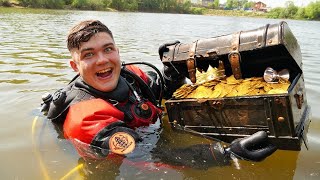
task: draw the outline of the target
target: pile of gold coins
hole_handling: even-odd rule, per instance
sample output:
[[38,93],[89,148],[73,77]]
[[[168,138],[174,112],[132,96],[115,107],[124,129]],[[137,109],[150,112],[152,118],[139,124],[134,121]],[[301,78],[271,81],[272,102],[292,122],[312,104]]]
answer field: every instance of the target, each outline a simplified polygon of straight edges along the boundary
[[[290,82],[266,83],[262,77],[255,77],[237,80],[233,75],[226,78],[219,78],[203,80],[205,78],[200,78],[201,82],[193,84],[185,84],[183,85],[173,93],[173,98],[177,99],[192,98],[221,98],[225,97],[246,96],[253,96],[265,94],[279,94],[286,93],[290,85]],[[201,77],[200,73],[198,77]]]

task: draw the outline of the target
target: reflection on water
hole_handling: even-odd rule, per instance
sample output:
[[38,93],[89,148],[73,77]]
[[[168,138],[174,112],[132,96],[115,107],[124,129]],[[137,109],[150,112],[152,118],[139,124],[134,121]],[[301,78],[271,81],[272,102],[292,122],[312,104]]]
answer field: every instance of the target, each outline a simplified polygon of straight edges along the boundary
[[[66,47],[65,37],[69,28],[79,20],[90,19],[98,19],[107,24],[114,33],[115,40],[119,47],[122,60],[127,62],[138,61],[149,62],[160,68],[162,67],[157,51],[160,44],[174,40],[179,40],[183,42],[191,42],[200,38],[205,38],[232,33],[236,31],[254,29],[266,24],[278,23],[280,20],[247,18],[164,14],[102,12],[86,11],[43,10],[0,8],[0,92],[1,110],[0,133],[1,137],[0,156],[4,162],[1,166],[3,179],[43,179],[43,168],[51,179],[58,179],[62,177],[79,164],[84,163],[69,142],[63,139],[60,130],[41,117],[32,127],[32,119],[40,113],[34,109],[39,106],[41,96],[46,90],[51,92],[65,85],[75,74],[69,67],[68,62],[70,57]],[[319,139],[320,121],[320,114],[318,110],[320,106],[320,97],[318,90],[320,86],[319,61],[320,38],[317,34],[320,27],[320,22],[287,20],[288,24],[300,43],[303,59],[303,66],[308,102],[311,106],[312,120],[308,135],[310,148],[307,152],[304,146],[300,152],[288,151],[278,151],[273,155],[262,162],[258,163],[239,161],[239,165],[233,165],[221,167],[211,167],[206,170],[194,169],[183,169],[168,167],[162,169],[153,164],[147,167],[123,163],[118,166],[113,166],[105,162],[96,164],[89,162],[90,167],[77,169],[70,175],[71,179],[82,178],[92,167],[97,168],[100,172],[93,175],[95,179],[110,177],[130,179],[134,177],[145,179],[250,179],[320,179],[320,158],[318,154],[320,149]],[[188,146],[201,142],[205,139],[173,131],[169,126],[165,124],[161,136],[162,142],[169,147],[179,147]],[[39,152],[41,163],[35,157],[33,148]],[[32,136],[36,143],[32,144]],[[30,133],[33,126],[34,134]],[[145,171],[149,168],[154,171]]]
[[11,79],[9,80],[0,80],[0,83],[5,83],[20,84],[27,83],[30,81],[28,80],[23,80]]

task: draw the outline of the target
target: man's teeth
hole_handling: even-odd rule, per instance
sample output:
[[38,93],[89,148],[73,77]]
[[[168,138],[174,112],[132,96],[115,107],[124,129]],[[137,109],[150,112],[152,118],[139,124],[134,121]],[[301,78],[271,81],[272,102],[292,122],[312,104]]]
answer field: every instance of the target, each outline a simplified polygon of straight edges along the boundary
[[111,71],[111,68],[107,68],[109,69],[102,70],[96,73],[100,74],[105,73]]

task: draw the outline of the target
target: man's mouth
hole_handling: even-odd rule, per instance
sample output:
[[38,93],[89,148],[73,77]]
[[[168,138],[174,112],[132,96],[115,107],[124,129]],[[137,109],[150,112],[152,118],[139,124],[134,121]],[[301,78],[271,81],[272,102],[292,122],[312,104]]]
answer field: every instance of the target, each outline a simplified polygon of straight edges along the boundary
[[112,68],[108,68],[97,72],[96,75],[101,78],[106,78],[110,76],[111,76],[113,69]]

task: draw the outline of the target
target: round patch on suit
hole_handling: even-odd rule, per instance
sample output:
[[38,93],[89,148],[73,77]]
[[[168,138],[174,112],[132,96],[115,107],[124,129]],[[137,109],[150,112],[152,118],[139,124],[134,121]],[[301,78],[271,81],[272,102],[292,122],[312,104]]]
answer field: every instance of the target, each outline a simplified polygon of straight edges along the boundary
[[133,137],[129,134],[124,132],[118,132],[114,134],[113,134],[110,139],[109,142],[109,147],[112,152],[118,154],[127,154],[133,151],[135,147],[135,141]]

